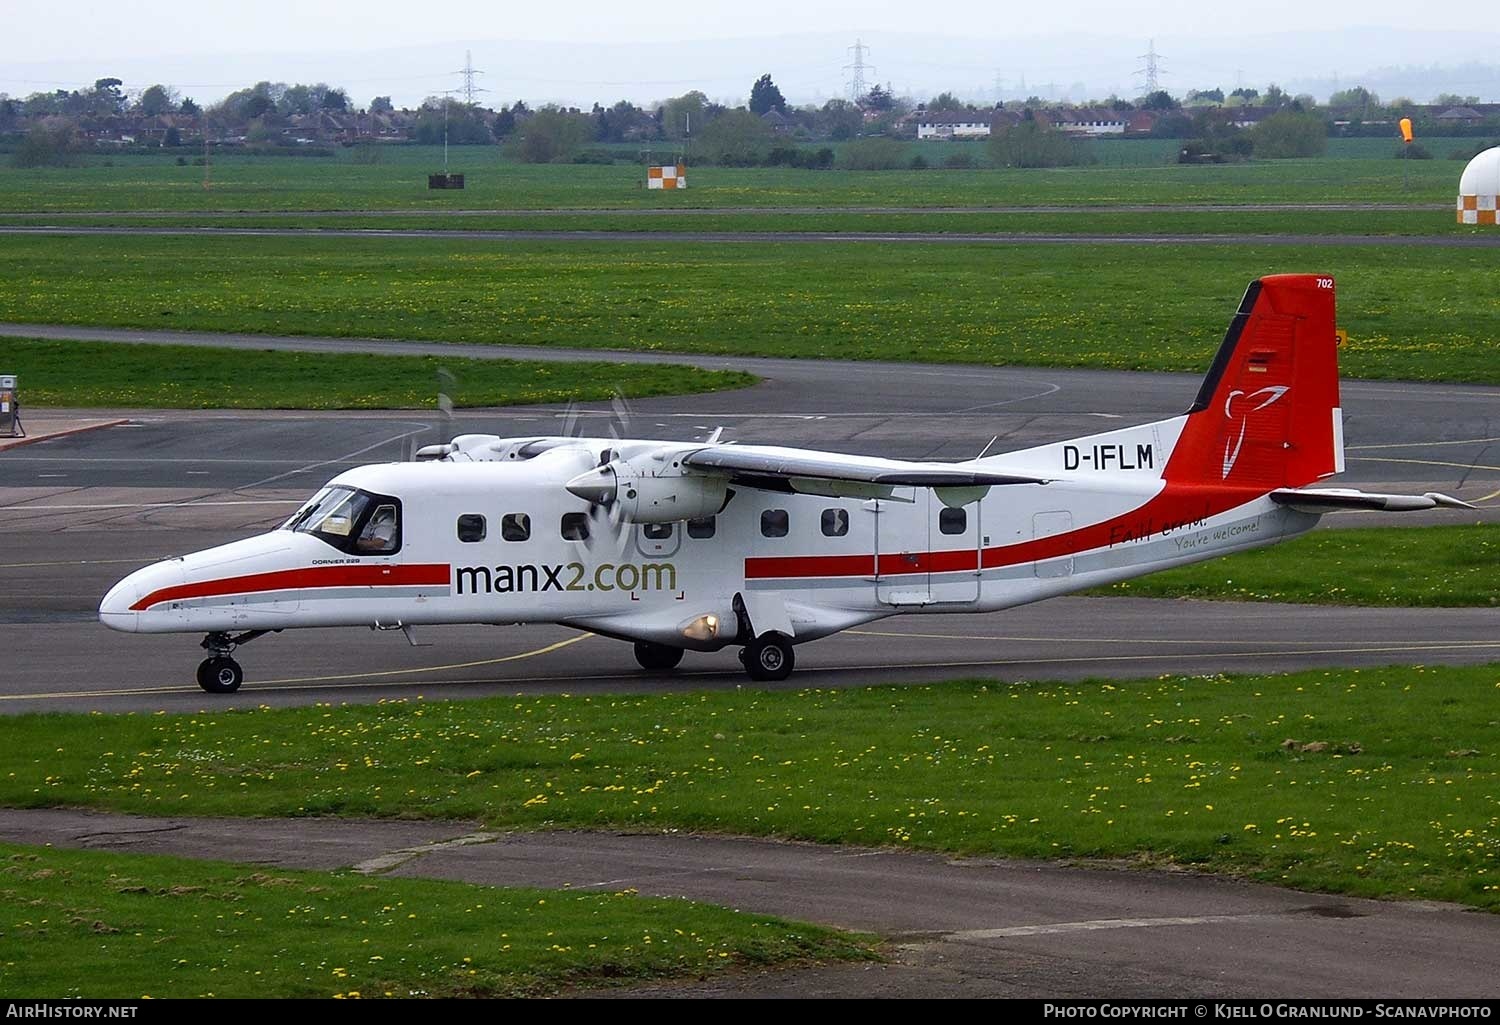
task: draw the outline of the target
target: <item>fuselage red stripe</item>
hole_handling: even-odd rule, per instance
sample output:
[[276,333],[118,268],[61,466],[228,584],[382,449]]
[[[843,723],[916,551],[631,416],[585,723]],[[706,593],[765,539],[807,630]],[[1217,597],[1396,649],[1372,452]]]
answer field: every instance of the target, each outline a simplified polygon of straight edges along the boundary
[[[1168,484],[1160,493],[1136,509],[1104,521],[1043,538],[982,549],[979,563],[985,570],[1062,557],[1166,533],[1248,503],[1266,494],[1259,488],[1231,488],[1186,484]],[[873,554],[828,556],[752,557],[745,559],[746,579],[834,578],[871,576],[877,574],[876,558]],[[881,553],[878,560],[878,575],[884,576],[954,572],[977,569],[975,548],[907,553]]]
[[160,603],[213,596],[329,587],[447,585],[452,577],[449,564],[420,564],[406,565],[356,564],[304,568],[269,572],[185,584],[159,589],[143,597],[130,607],[135,611],[142,611]]

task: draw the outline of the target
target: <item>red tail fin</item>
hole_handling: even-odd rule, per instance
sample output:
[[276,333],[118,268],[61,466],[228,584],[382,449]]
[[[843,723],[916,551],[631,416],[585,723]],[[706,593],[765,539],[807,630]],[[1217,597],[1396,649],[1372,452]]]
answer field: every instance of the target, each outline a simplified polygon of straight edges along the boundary
[[1343,470],[1342,425],[1337,372],[1334,281],[1326,275],[1271,275],[1250,284],[1199,393],[1163,474],[1167,481],[1274,489],[1301,486]]

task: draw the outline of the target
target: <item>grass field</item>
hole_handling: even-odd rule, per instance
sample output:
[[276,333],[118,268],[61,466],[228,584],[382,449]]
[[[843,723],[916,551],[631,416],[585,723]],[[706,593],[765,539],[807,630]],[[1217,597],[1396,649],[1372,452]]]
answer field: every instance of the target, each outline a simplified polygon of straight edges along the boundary
[[175,815],[329,815],[476,818],[498,827],[676,828],[1008,856],[1173,862],[1323,891],[1454,900],[1500,911],[1500,665],[1312,671],[1283,676],[1168,677],[1122,682],[1001,684],[975,681],[932,686],[669,694],[550,696],[148,716],[30,715],[7,718],[7,742],[0,750],[0,803],[12,806],[76,806]]
[[443,385],[456,405],[468,407],[606,400],[618,392],[628,397],[694,393],[747,386],[755,382],[753,375],[672,365],[647,365],[594,362],[572,363],[287,352],[0,338],[0,363],[24,381],[27,407],[80,407],[353,409],[436,408],[439,367],[452,375],[454,384]]
[[[678,193],[645,190],[640,165],[527,165],[509,162],[497,147],[456,149],[451,169],[467,174],[466,190],[430,192],[425,175],[441,168],[440,149],[401,148],[387,151],[381,164],[361,164],[346,150],[331,158],[220,155],[213,160],[211,189],[203,189],[203,167],[177,166],[173,156],[119,156],[80,167],[27,169],[0,166],[0,213],[113,211],[354,210],[412,209],[430,213],[458,209],[620,208],[846,206],[1105,205],[1131,202],[1167,206],[1189,203],[1452,203],[1462,163],[1443,159],[1407,162],[1404,188],[1402,162],[1384,156],[1395,144],[1370,151],[1369,140],[1337,140],[1358,145],[1350,158],[1331,157],[1210,166],[1163,164],[1159,140],[1098,144],[1101,164],[1077,168],[892,171],[816,171],[788,168],[689,167],[689,189]],[[1430,140],[1438,156],[1470,140]],[[1137,163],[1131,148],[1153,155]]]
[[0,988],[8,998],[71,998],[474,997],[538,994],[568,986],[615,985],[643,979],[710,974],[735,968],[871,956],[858,939],[822,929],[685,901],[640,898],[630,893],[577,893],[263,868],[174,858],[0,845]]
[[788,232],[969,235],[978,234],[1173,236],[1181,235],[1414,236],[1482,237],[1493,234],[1492,229],[1456,224],[1451,210],[1326,210],[1306,209],[1203,211],[1168,209],[1093,212],[1088,207],[1047,208],[1010,212],[896,212],[806,206],[757,212],[704,209],[573,212],[555,211],[468,212],[447,216],[408,212],[222,212],[150,214],[49,215],[31,220],[69,227],[196,227],[382,231],[439,228],[446,231],[752,232],[774,238]]
[[1500,298],[1491,287],[1494,257],[1484,250],[1232,245],[1076,246],[909,244],[498,243],[479,240],[146,237],[134,238],[26,236],[0,239],[0,319],[31,322],[623,348],[783,356],[1204,371],[1248,281],[1267,273],[1299,270],[1333,274],[1340,284],[1340,322],[1351,334],[1340,360],[1347,376],[1500,383],[1492,339],[1500,335]]
[[[1405,607],[1500,606],[1500,524],[1472,524],[1460,526],[1324,530],[1278,545],[1156,574],[1104,588],[1095,593],[1155,597],[1179,597],[1342,605]],[[1315,578],[1306,571],[1309,565],[1319,567]]]

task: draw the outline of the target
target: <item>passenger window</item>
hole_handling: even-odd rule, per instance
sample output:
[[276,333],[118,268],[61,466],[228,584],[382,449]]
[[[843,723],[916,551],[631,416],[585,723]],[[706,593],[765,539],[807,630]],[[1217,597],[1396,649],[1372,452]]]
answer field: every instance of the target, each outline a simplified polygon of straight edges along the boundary
[[846,509],[825,509],[821,515],[821,527],[823,535],[831,537],[839,537],[847,535],[849,527],[849,516]]
[[940,511],[939,518],[939,528],[941,533],[948,535],[956,535],[965,533],[967,528],[967,517],[966,510],[962,508],[945,508]]
[[642,527],[645,538],[652,540],[667,540],[671,538],[673,533],[673,523],[663,523],[661,524],[646,524]]
[[789,515],[786,510],[773,509],[763,511],[761,515],[761,532],[764,537],[786,537],[789,531]]
[[585,541],[589,536],[588,514],[583,513],[567,513],[562,516],[561,523],[561,535],[564,540],[575,541]]
[[370,517],[356,542],[356,551],[363,554],[388,554],[396,551],[399,546],[396,507],[390,504],[381,504]]
[[529,540],[531,531],[529,516],[523,513],[510,513],[504,515],[502,519],[501,535],[503,540],[509,542],[523,542]]
[[477,514],[463,514],[458,517],[456,528],[458,540],[465,543],[473,543],[481,541],[486,537],[487,530],[485,516]]
[[688,537],[696,539],[708,539],[714,537],[716,530],[716,518],[711,516],[706,518],[696,519],[689,519],[686,524],[686,530]]

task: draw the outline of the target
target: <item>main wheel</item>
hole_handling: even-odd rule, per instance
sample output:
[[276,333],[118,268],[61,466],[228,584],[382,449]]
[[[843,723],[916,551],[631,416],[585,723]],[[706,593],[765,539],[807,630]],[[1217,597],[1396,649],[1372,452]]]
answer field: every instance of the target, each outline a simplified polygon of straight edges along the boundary
[[685,650],[676,647],[648,642],[634,642],[634,655],[639,665],[646,670],[664,671],[676,668],[682,660]]
[[741,660],[751,678],[758,681],[778,681],[787,679],[793,670],[795,659],[792,645],[786,637],[777,633],[769,633],[753,639],[741,653]]
[[227,656],[213,656],[202,661],[197,669],[197,681],[202,690],[209,693],[232,693],[238,690],[243,680],[243,670],[235,660]]

